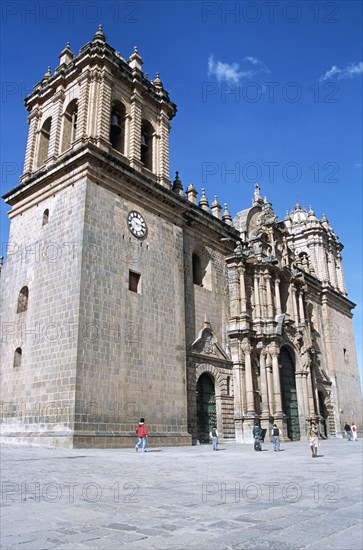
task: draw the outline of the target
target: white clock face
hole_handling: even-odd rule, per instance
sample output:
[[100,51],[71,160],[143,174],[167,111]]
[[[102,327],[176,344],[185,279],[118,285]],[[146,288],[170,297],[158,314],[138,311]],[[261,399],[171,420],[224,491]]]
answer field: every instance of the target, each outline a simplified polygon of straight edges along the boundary
[[147,233],[147,228],[146,223],[142,215],[136,211],[131,211],[128,215],[128,225],[129,229],[133,235],[139,238],[145,237]]

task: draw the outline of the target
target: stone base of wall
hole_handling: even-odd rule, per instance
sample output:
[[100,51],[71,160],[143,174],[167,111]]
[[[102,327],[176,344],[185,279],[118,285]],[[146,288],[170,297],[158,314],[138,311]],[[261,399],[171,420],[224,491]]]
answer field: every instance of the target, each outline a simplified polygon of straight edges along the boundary
[[67,433],[63,435],[58,433],[52,434],[51,433],[43,434],[36,432],[35,433],[23,432],[25,433],[17,432],[13,434],[9,433],[0,437],[0,442],[1,446],[23,446],[38,447],[61,448],[73,448],[73,439],[72,434]]
[[[74,440],[73,448],[131,448],[135,446],[138,440],[137,436],[133,434],[126,434],[114,432],[88,433],[80,432],[74,434]],[[192,445],[192,438],[190,434],[180,434],[177,433],[173,434],[150,434],[147,441],[148,448],[171,446],[187,446]]]
[[[134,434],[130,434],[111,432],[104,432],[100,433],[94,432],[84,433],[86,432],[71,433],[67,432],[66,434],[46,432],[48,433],[28,432],[6,433],[0,437],[0,444],[3,446],[21,446],[63,448],[131,448],[135,446],[138,440]],[[171,434],[153,434],[149,436],[147,446],[150,448],[170,446],[188,446],[192,445],[192,439],[190,434],[176,433]]]

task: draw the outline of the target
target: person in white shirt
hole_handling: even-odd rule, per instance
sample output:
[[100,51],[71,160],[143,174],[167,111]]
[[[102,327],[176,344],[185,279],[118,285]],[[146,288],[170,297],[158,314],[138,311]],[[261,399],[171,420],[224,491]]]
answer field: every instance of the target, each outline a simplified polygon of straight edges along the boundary
[[357,429],[357,425],[356,427],[355,422],[353,422],[351,426],[351,430],[353,438],[353,441],[357,441],[357,436],[358,434]]
[[274,451],[280,451],[280,437],[281,433],[279,428],[278,428],[276,424],[274,424],[271,431],[272,441],[272,442],[274,446]]
[[212,440],[213,445],[213,449],[214,451],[218,451],[218,432],[215,426],[214,426],[209,434]]

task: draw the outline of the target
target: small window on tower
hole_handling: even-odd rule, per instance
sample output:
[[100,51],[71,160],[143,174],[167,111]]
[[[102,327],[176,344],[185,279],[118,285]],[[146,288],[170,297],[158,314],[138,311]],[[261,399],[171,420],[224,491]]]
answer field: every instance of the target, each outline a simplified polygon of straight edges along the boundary
[[43,226],[47,224],[48,224],[49,218],[49,209],[47,209],[43,212],[43,216],[42,225]]
[[27,311],[28,305],[28,303],[29,291],[27,286],[24,286],[20,291],[18,298],[17,311],[17,313],[21,313]]
[[16,368],[21,366],[22,353],[22,349],[19,347],[15,350],[14,356],[13,367]]
[[140,279],[141,275],[137,273],[130,271],[129,272],[129,290],[136,293],[140,293]]

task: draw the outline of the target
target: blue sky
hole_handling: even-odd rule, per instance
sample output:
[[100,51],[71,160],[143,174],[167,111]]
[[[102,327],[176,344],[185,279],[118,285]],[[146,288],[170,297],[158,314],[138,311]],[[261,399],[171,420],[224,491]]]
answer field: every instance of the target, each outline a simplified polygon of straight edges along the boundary
[[[221,203],[227,202],[232,215],[251,204],[254,182],[258,181],[280,218],[299,201],[306,209],[311,205],[319,219],[325,213],[343,244],[343,262],[349,298],[357,304],[354,319],[359,361],[362,357],[362,34],[362,2],[337,2],[260,2],[138,1],[66,2],[54,0],[31,2],[1,2],[1,84],[2,90],[1,113],[2,193],[17,185],[24,157],[27,133],[26,112],[22,100],[51,65],[52,72],[58,63],[58,56],[68,40],[74,53],[93,37],[98,25],[102,23],[108,42],[127,59],[136,44],[144,62],[143,68],[152,80],[158,71],[164,85],[179,108],[171,129],[171,177],[177,169],[185,187],[192,181],[199,191],[204,187],[210,203],[217,194]],[[7,206],[1,203],[1,226],[2,244],[8,239]]]

